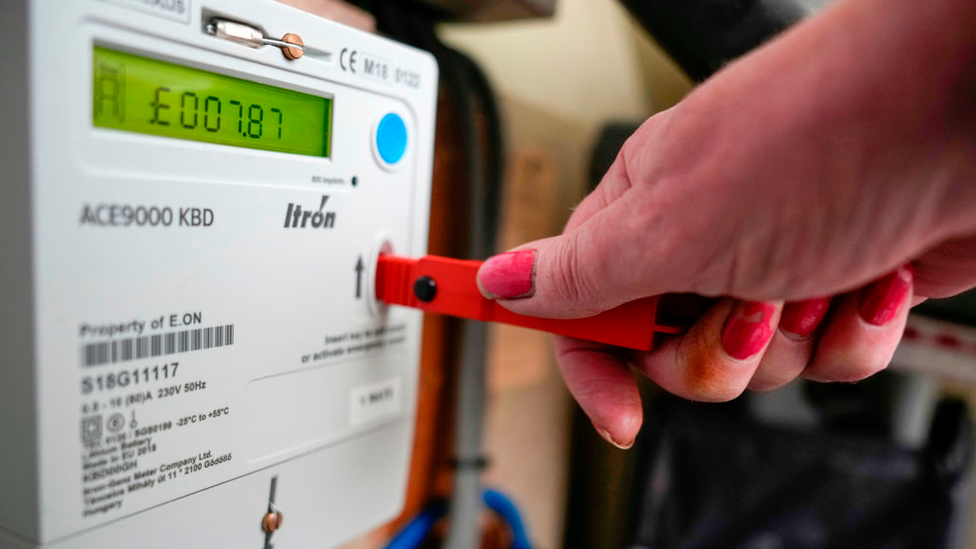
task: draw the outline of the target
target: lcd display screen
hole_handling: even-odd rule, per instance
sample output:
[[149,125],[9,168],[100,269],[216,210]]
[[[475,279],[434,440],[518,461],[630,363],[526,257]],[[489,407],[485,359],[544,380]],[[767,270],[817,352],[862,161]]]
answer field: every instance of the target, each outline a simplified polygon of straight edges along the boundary
[[331,151],[332,99],[254,82],[96,46],[93,53],[93,126],[187,140],[329,158]]

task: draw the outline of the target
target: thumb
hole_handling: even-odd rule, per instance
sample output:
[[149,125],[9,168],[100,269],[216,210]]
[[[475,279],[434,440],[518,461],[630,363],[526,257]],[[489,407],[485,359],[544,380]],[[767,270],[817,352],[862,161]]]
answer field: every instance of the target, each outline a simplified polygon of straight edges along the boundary
[[635,299],[669,291],[681,291],[673,268],[666,265],[666,240],[646,237],[659,233],[652,232],[653,215],[634,215],[633,204],[625,200],[618,200],[591,217],[585,222],[560,236],[535,241],[488,259],[480,268],[477,279],[479,288],[486,298],[498,300],[500,304],[516,313],[549,318],[580,318],[594,315]]

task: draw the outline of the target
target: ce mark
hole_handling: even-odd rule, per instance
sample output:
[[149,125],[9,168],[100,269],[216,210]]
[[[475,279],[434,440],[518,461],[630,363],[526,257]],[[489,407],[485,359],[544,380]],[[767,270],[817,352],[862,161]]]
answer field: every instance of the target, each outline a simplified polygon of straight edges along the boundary
[[355,74],[357,73],[358,51],[347,48],[343,48],[340,53],[339,62],[341,69]]

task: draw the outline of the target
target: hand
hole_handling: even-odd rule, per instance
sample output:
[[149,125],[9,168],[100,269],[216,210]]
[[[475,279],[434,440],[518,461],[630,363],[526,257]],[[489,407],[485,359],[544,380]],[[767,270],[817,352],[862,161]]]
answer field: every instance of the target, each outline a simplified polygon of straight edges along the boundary
[[684,336],[669,339],[650,353],[632,353],[578,340],[556,338],[556,355],[567,385],[603,437],[622,448],[631,446],[642,422],[640,399],[630,366],[675,394],[699,401],[728,401],[747,389],[770,390],[801,376],[820,381],[855,381],[886,367],[902,334],[909,308],[921,299],[951,295],[976,284],[976,115],[971,101],[976,85],[976,3],[966,0],[922,4],[909,0],[863,0],[841,3],[722,71],[675,107],[650,119],[629,139],[599,187],[578,206],[561,236],[534,242],[486,261],[478,275],[483,294],[517,313],[549,317],[585,317],[641,297],[678,292],[721,297]]

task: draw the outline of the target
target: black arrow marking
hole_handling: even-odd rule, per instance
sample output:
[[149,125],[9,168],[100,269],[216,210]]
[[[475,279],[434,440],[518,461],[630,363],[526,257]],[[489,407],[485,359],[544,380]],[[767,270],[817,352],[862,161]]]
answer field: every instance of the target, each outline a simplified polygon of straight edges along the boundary
[[362,256],[359,256],[355,269],[357,274],[356,289],[356,297],[357,299],[361,298],[362,290],[362,275],[364,270],[364,266]]

